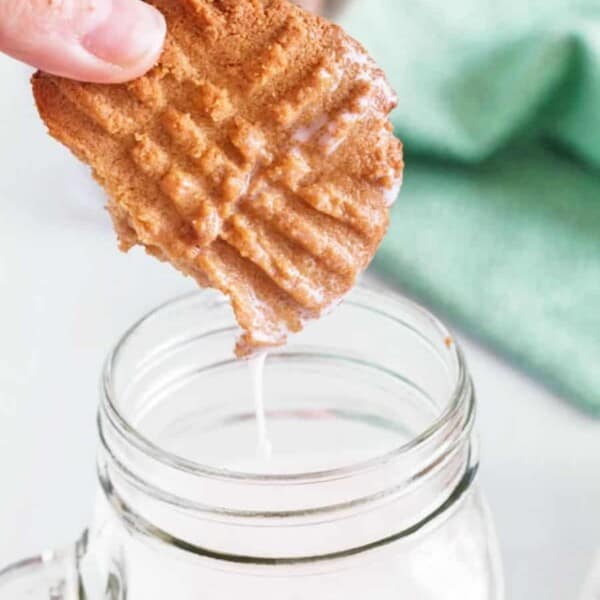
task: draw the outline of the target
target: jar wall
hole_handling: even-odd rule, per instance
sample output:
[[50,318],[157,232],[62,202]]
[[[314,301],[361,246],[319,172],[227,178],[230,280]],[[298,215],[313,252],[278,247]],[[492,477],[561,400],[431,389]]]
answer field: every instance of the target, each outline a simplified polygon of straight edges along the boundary
[[410,536],[356,556],[337,560],[305,564],[260,566],[229,563],[205,557],[171,546],[165,541],[150,539],[125,528],[121,520],[100,496],[86,554],[81,563],[83,586],[90,599],[95,599],[99,590],[114,589],[110,600],[124,600],[123,590],[127,591],[127,600],[163,600],[170,597],[179,600],[197,600],[199,590],[212,600],[230,600],[238,595],[248,598],[276,598],[280,600],[361,600],[372,597],[378,600],[401,600],[408,598],[422,600],[499,600],[503,598],[501,573],[495,536],[485,503],[477,486],[473,486],[452,510]]
[[[99,549],[90,551],[91,574],[97,554],[105,557],[101,579],[122,577],[130,599],[195,598],[198,589],[210,590],[210,598],[274,598],[294,600],[376,597],[380,600],[409,597],[424,600],[500,600],[503,595],[495,532],[475,481],[478,458],[471,436],[475,398],[462,356],[449,333],[436,319],[409,301],[360,289],[352,293],[343,305],[267,358],[264,376],[264,398],[274,457],[268,461],[257,458],[256,424],[253,415],[252,374],[247,365],[230,359],[236,332],[226,305],[217,296],[202,294],[182,299],[147,318],[121,343],[111,361],[100,422],[104,448],[99,461],[104,494],[100,501],[92,536]],[[130,431],[120,431],[112,410],[131,423]]]

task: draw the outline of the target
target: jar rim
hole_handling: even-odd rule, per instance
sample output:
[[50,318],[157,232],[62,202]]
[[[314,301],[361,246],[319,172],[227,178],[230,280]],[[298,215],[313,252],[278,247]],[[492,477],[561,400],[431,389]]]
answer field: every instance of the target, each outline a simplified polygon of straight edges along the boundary
[[[140,432],[130,423],[117,406],[113,384],[113,374],[121,352],[130,338],[142,326],[167,309],[200,297],[215,298],[212,290],[196,290],[166,301],[147,313],[126,330],[109,353],[104,365],[101,380],[101,408],[118,434],[127,442],[146,455],[168,467],[196,476],[224,480],[235,480],[250,483],[272,483],[276,484],[297,483],[309,483],[353,476],[371,470],[398,458],[410,455],[429,443],[453,418],[464,402],[471,398],[468,372],[462,350],[449,329],[436,317],[423,307],[399,293],[379,290],[360,283],[343,302],[390,318],[397,322],[407,325],[402,319],[389,312],[385,312],[366,303],[370,297],[393,302],[398,313],[411,313],[425,319],[448,343],[448,349],[457,366],[456,378],[453,389],[443,410],[425,430],[411,439],[377,456],[348,465],[327,469],[287,474],[255,473],[211,466],[180,456],[162,448]],[[470,428],[473,419],[467,419],[464,423],[464,429]],[[469,431],[464,431],[462,435],[468,435]],[[223,303],[228,301],[223,296]]]

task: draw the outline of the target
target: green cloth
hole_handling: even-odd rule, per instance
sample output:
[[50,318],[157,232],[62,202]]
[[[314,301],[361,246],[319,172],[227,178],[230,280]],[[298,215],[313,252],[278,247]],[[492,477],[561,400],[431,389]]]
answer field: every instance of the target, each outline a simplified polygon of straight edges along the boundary
[[407,291],[477,336],[583,408],[600,415],[600,0],[573,1],[559,0],[353,0],[339,21],[372,52],[391,80],[401,99],[393,121],[406,149],[405,185],[394,208],[391,228],[374,266]]

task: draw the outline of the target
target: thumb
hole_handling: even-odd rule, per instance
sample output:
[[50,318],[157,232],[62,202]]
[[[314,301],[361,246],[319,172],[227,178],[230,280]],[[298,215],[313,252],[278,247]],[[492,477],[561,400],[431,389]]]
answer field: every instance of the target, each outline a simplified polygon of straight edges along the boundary
[[160,54],[164,40],[166,29],[164,17],[158,10],[141,0],[0,0],[0,50],[35,67],[57,75],[89,82],[108,83],[122,82],[140,76],[153,66]]

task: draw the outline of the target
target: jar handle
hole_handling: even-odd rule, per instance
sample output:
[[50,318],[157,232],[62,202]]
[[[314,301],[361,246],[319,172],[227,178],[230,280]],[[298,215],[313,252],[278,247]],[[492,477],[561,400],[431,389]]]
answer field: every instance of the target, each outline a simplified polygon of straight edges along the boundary
[[0,600],[80,600],[80,580],[78,567],[82,544],[88,538],[85,533],[77,542],[66,548],[56,551],[51,551],[20,561],[0,570]]

